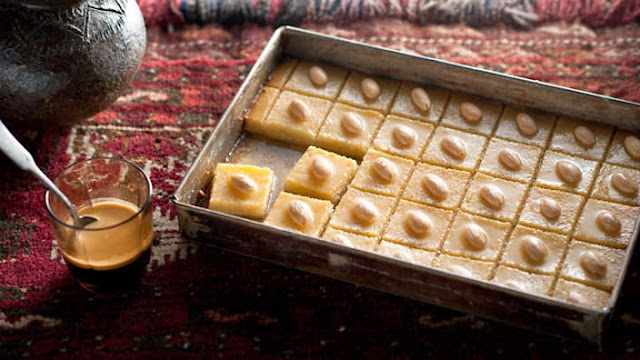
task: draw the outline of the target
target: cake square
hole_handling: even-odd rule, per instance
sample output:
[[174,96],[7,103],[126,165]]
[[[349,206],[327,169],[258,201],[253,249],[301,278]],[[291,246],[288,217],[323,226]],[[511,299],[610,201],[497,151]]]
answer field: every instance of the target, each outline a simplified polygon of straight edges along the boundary
[[383,236],[383,240],[426,250],[436,251],[440,246],[440,244],[445,235],[454,212],[449,210],[445,210],[401,200],[392,216],[388,226]]
[[478,164],[487,140],[484,136],[469,133],[462,131],[440,126],[436,128],[432,137],[423,155],[421,160],[432,164],[455,168],[463,170],[475,170]]
[[357,162],[353,159],[335,154],[313,146],[309,146],[287,176],[285,180],[284,190],[291,193],[332,201],[333,205],[337,203],[352,179],[358,167]]
[[640,169],[640,133],[636,132],[632,132],[620,129],[616,129],[616,131],[610,146],[606,157],[606,161],[613,164],[626,166],[638,169]]
[[553,297],[583,306],[592,308],[605,309],[609,306],[610,293],[593,287],[560,278],[557,282],[555,289],[553,293]]
[[370,150],[366,154],[351,184],[351,186],[357,189],[388,196],[398,197],[404,188],[413,168],[413,163],[409,160],[399,157],[387,154],[374,150]]
[[269,168],[246,165],[219,163],[215,168],[209,203],[209,208],[213,210],[225,213],[259,220],[264,218],[266,215],[274,181],[274,174]]
[[442,123],[451,127],[488,136],[492,133],[496,125],[502,110],[503,106],[500,102],[467,94],[459,93],[454,93],[451,97],[442,117]]
[[497,138],[490,139],[490,141],[479,168],[480,171],[497,177],[520,182],[530,183],[538,166],[542,151],[537,147],[530,145],[504,140]]
[[264,222],[265,224],[281,228],[298,232],[312,236],[318,236],[323,232],[331,214],[333,206],[329,201],[310,198],[285,192],[281,192],[272,207]]
[[255,102],[247,114],[245,118],[244,126],[245,130],[258,134],[262,132],[265,121],[277,98],[280,93],[280,89],[267,86],[263,88]]
[[583,209],[575,230],[574,237],[583,241],[604,245],[617,248],[626,248],[631,240],[634,232],[635,223],[640,213],[640,207],[635,207],[593,199],[589,199]]
[[[370,75],[355,71],[350,73],[346,83],[339,96],[337,101],[362,108],[375,110],[380,112],[387,113],[396,94],[400,85],[398,81]],[[369,96],[365,95],[365,92],[369,94]]]
[[574,156],[564,154],[556,151],[549,150],[544,153],[541,166],[538,171],[536,185],[547,188],[568,191],[584,195],[586,195],[595,177],[596,173],[597,162]]
[[370,193],[359,190],[353,188],[349,188],[342,198],[337,206],[329,223],[331,227],[346,231],[364,235],[377,237],[381,234],[389,216],[394,210],[396,202],[394,198],[384,196]]
[[321,147],[341,154],[353,157],[360,158],[364,155],[369,148],[376,133],[384,117],[381,113],[375,111],[358,109],[347,105],[336,103],[329,114],[317,137],[316,144]]
[[463,200],[462,209],[471,213],[505,221],[513,221],[517,211],[525,195],[527,188],[524,184],[492,177],[481,173],[476,173]]
[[284,87],[285,89],[302,93],[312,96],[316,96],[333,100],[336,98],[348,74],[348,70],[344,68],[334,66],[324,63],[314,61],[302,60],[298,64]]
[[616,249],[604,246],[573,240],[569,244],[566,256],[561,269],[560,276],[565,279],[575,281],[607,291],[611,291],[617,281],[625,259],[625,250],[621,249]]
[[536,186],[532,188],[530,192],[520,216],[520,223],[545,230],[555,231],[560,233],[567,234],[571,231],[578,217],[578,214],[585,200],[581,195],[555,190],[541,188]]
[[556,115],[535,110],[518,108],[510,106],[506,106],[501,116],[495,136],[502,138],[533,145],[545,148],[551,136],[552,130],[556,121]]
[[[400,87],[398,94],[395,99],[391,110],[391,114],[397,115],[418,120],[424,122],[429,122],[435,124],[440,120],[449,96],[449,92],[445,89],[433,86],[427,86],[414,83],[403,82]],[[427,94],[428,102],[424,103],[424,94]]]
[[387,153],[407,158],[416,161],[422,153],[434,128],[432,125],[411,120],[392,115],[388,115],[383,123],[373,143],[374,148]]
[[494,261],[497,259],[503,244],[511,227],[510,223],[498,221],[470,214],[460,211],[456,215],[442,248],[443,252],[453,255],[462,256],[482,260]]
[[329,110],[331,105],[330,101],[287,91],[283,91],[276,101],[264,124],[263,132],[264,136],[277,140],[289,143],[306,146],[312,144]]
[[375,251],[378,244],[377,238],[373,237],[355,234],[335,229],[331,227],[327,227],[325,231],[322,236],[322,240],[323,239],[336,243],[349,247],[369,251]]
[[435,256],[434,252],[417,249],[394,243],[382,240],[375,251],[382,255],[395,258],[401,260],[414,264],[429,267]]
[[605,163],[602,166],[596,179],[595,185],[592,194],[593,198],[623,203],[630,205],[640,205],[640,191],[638,191],[640,180],[640,170],[627,168],[615,165]]
[[495,263],[485,261],[469,259],[463,257],[453,256],[442,254],[433,261],[433,267],[441,269],[464,277],[477,279],[488,280]]
[[543,231],[521,225],[517,225],[511,235],[507,243],[502,262],[506,264],[526,271],[544,274],[555,274],[560,264],[568,239],[566,235]]
[[554,275],[546,275],[531,273],[514,268],[502,265],[497,268],[494,278],[491,280],[493,282],[513,288],[526,293],[542,295],[549,295],[554,279]]
[[573,155],[584,157],[589,159],[600,160],[603,158],[606,149],[613,133],[613,126],[597,124],[563,116],[560,116],[552,137],[550,148]]
[[272,71],[266,84],[268,86],[275,87],[281,89],[285,84],[289,78],[295,67],[298,62],[298,59],[286,57],[281,59]]

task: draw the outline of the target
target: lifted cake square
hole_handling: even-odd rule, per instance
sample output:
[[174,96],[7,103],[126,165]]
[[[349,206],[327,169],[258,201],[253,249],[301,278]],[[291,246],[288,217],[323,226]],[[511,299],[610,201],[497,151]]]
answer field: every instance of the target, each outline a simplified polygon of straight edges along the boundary
[[295,165],[286,178],[284,189],[288,192],[320,199],[328,200],[335,204],[337,203],[352,179],[358,167],[357,163],[355,160],[326,151],[322,149],[310,146]]
[[263,219],[266,215],[268,205],[272,190],[274,179],[274,175],[271,169],[267,168],[247,165],[219,163],[216,167],[214,175],[209,204],[210,209],[234,215],[256,219]]

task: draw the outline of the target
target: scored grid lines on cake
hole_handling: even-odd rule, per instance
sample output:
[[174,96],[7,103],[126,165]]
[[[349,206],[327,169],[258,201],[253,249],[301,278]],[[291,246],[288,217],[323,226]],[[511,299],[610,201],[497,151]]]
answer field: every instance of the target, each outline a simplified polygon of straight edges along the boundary
[[[567,284],[567,280],[561,277],[561,275],[566,264],[566,260],[570,247],[575,240],[575,233],[577,232],[581,215],[585,209],[590,198],[591,198],[593,190],[595,186],[595,182],[593,182],[589,188],[586,196],[587,200],[582,203],[578,217],[570,233],[569,240],[566,245],[561,259],[561,263],[549,293],[557,297],[556,290],[559,281],[562,280],[562,283]],[[604,163],[601,159],[596,166],[596,174],[598,174]],[[582,305],[588,306],[591,304],[581,303],[581,298],[574,299],[568,298],[568,300],[578,303]],[[609,141],[605,149],[604,153],[607,153],[611,145],[611,141]],[[602,303],[599,303],[600,307],[604,307]],[[571,296],[571,293],[567,295]],[[606,306],[608,302],[604,304]]]
[[[395,210],[404,198],[404,194],[407,188],[409,180],[412,177],[416,170],[416,164],[418,164],[423,152],[425,151],[428,144],[432,139],[434,135],[434,131],[430,131],[428,135],[427,141],[416,159],[412,159],[414,164],[409,173],[400,193],[396,198],[394,206]],[[397,253],[390,252],[388,248],[390,246],[395,246],[393,242],[387,241],[383,239],[384,236],[388,230],[393,214],[391,214],[388,218],[379,237],[379,247],[383,246],[386,242],[385,251],[389,254],[398,257]],[[443,235],[435,251],[427,251],[434,256],[430,257],[428,265],[432,262],[435,257],[439,254],[439,250],[444,239]],[[410,243],[403,244],[409,249],[414,249],[427,252],[422,248],[416,246]],[[450,217],[445,230],[444,234],[445,236],[448,231],[451,221],[451,217]],[[445,102],[445,106],[440,113],[439,118],[441,118],[447,103],[450,96],[448,96]],[[396,92],[396,100],[400,92]],[[389,118],[390,114],[386,116]]]
[[[444,240],[441,243],[437,251],[436,259],[434,261],[434,265],[436,260],[441,256],[443,252],[443,248],[447,239],[449,233],[451,233],[451,229],[456,218],[462,211],[462,202],[466,196],[472,184],[472,180],[475,176],[480,163],[479,159],[483,157],[488,147],[488,143],[489,143],[483,135],[476,135],[484,138],[480,152],[477,160],[474,167],[470,169],[471,173],[470,177],[466,183],[463,190],[460,201],[460,205],[454,210],[454,214],[451,221],[448,226]],[[458,273],[462,272],[464,277],[464,268],[460,269],[457,265],[452,268],[447,270]],[[451,95],[442,116],[443,118],[446,109],[450,107],[453,95]],[[492,271],[490,270],[488,274],[483,280],[488,280],[491,276]],[[498,127],[494,126],[490,135],[491,137],[497,128]],[[463,259],[470,259],[463,255],[456,257]],[[425,153],[429,150],[429,146],[425,148]],[[435,130],[432,136],[432,141],[435,136]],[[470,260],[473,261],[483,261],[481,260]],[[442,126],[442,121],[441,121],[439,126]],[[424,155],[420,159],[425,159]],[[498,114],[498,118],[499,118],[501,114]],[[475,264],[483,264],[481,262]],[[475,263],[471,263],[472,265]]]
[[[565,130],[565,134],[573,134],[573,139],[586,149],[596,148],[595,154],[587,152],[576,158],[561,149],[556,149],[558,141],[553,141],[554,137],[550,135],[558,124],[555,115],[543,113],[540,125],[547,134],[534,142],[528,141],[526,137],[511,136],[508,131],[505,132],[504,124],[511,120],[512,131],[515,123],[515,117],[526,110],[513,108],[497,103],[499,110],[489,127],[484,130],[473,127],[482,124],[482,108],[472,101],[464,101],[455,99],[476,99],[460,93],[448,94],[435,128],[428,134],[426,144],[423,148],[417,162],[415,156],[399,152],[388,155],[408,158],[409,162],[413,164],[397,190],[389,193],[380,189],[370,188],[354,178],[349,186],[348,193],[354,194],[357,187],[361,189],[360,193],[370,197],[381,196],[390,206],[382,216],[384,223],[375,225],[375,231],[363,231],[368,235],[362,238],[363,243],[377,243],[377,251],[411,262],[424,265],[433,260],[433,266],[439,267],[443,258],[460,264],[447,270],[467,276],[475,277],[472,273],[486,266],[487,272],[481,271],[481,277],[507,286],[519,288],[517,282],[511,281],[503,281],[503,273],[512,273],[522,277],[522,271],[526,269],[529,278],[548,284],[549,277],[552,277],[552,285],[546,294],[550,296],[554,290],[570,244],[574,241],[572,237],[578,225],[578,218],[584,208],[584,200],[579,203],[577,212],[570,217],[566,226],[562,228],[545,228],[541,229],[534,222],[534,228],[520,225],[521,221],[520,217],[528,203],[529,198],[533,190],[539,191],[558,192],[576,191],[590,198],[596,185],[595,179],[599,174],[602,167],[604,154],[608,154],[614,131],[605,127],[606,134],[602,136],[598,131],[592,131],[588,124],[578,126],[571,132]],[[436,209],[440,207],[437,203],[425,205],[418,199],[413,198],[404,199],[409,189],[411,179],[430,152],[430,148],[441,136],[443,131],[461,136],[467,136],[472,135],[483,139],[479,150],[476,142],[474,152],[475,162],[462,167],[470,172],[470,180],[464,184],[463,200],[468,194],[476,178],[486,178],[493,183],[518,184],[519,180],[523,182],[522,200],[514,205],[515,211],[510,212],[510,216],[498,218],[512,222],[496,254],[487,257],[479,256],[473,253],[457,252],[444,246],[458,216],[466,216],[495,217],[481,211],[471,211],[479,215],[471,215],[461,210],[465,205],[454,207],[446,222],[445,231],[440,232],[440,239],[433,240],[438,244],[421,245],[420,241],[416,242],[387,238],[387,232],[398,228],[396,217],[401,217],[398,212],[407,211],[406,206],[417,210],[412,212],[410,221],[406,220],[402,231],[407,231],[407,224],[412,225],[414,229],[426,232],[432,219],[427,216],[429,209]],[[538,154],[539,158],[533,171],[534,179],[538,177],[544,164],[544,157],[549,154],[556,156],[555,163],[562,159],[568,159],[579,162],[586,161],[593,167],[587,172],[586,180],[578,191],[569,187],[557,186],[558,190],[544,190],[555,187],[525,178],[511,178],[508,173],[493,172],[484,166],[482,159],[486,160],[486,155],[493,143],[508,144],[511,151],[502,151],[499,158],[500,166],[516,171],[523,168],[524,160],[530,160],[530,154],[522,154],[540,147],[541,150],[531,152]],[[508,262],[504,259],[506,250],[509,246],[510,240],[516,228],[529,231],[535,234],[544,234],[561,239],[554,253],[556,258],[554,263],[544,268],[529,267]],[[408,92],[407,84],[415,83],[400,82],[391,82],[393,93],[389,102],[375,108],[381,112],[394,114],[383,117],[376,128],[372,131],[373,135],[366,148],[366,154],[376,154],[375,138],[383,136],[382,129],[388,130],[385,126],[391,123],[397,114],[394,109],[394,105],[400,96],[405,96]],[[368,81],[361,81],[361,90],[365,97],[375,98],[386,90],[378,86],[386,81],[378,77],[352,72],[347,72],[347,79],[357,75],[357,80],[375,79],[375,82]],[[481,197],[487,207],[500,206],[507,201],[498,192],[486,190]],[[329,234],[339,232],[336,236],[344,240],[346,235],[354,237],[356,232],[362,232],[361,229],[349,228],[343,224],[339,224],[340,231],[330,224],[324,232]],[[530,240],[525,246],[533,258],[546,256],[549,249],[539,245],[543,242]],[[460,150],[459,140],[453,141],[445,141],[449,156],[467,156],[466,149]],[[388,179],[393,177],[396,172],[390,170],[389,164],[382,163],[377,170],[379,177]],[[575,177],[576,173],[571,166],[562,164],[562,181],[569,181]],[[626,178],[618,176],[617,183],[618,188],[627,191],[635,190],[637,186],[632,186]],[[447,113],[455,110],[460,115],[463,122],[458,124],[447,119],[445,127],[443,119]],[[426,84],[422,90],[418,89],[415,104],[424,108],[426,103],[424,89],[430,88]],[[521,115],[522,131],[533,133],[531,129],[531,120]],[[545,203],[546,214],[551,217],[558,210],[552,201]],[[403,143],[410,143],[413,138],[406,129],[402,129],[399,136]],[[453,164],[434,161],[427,161],[434,168],[440,168],[445,170]],[[339,94],[341,94],[348,88],[353,94],[354,81],[345,80]],[[485,244],[481,236],[475,233],[475,237],[471,235],[472,243]],[[357,130],[361,127],[352,119],[347,119],[350,123],[348,128]],[[331,110],[345,99],[338,95],[336,100],[332,101]],[[371,166],[365,162],[359,166],[358,172],[364,171]],[[421,119],[417,116],[409,116],[408,121],[424,120],[427,124],[430,119]],[[364,217],[370,215],[371,211],[365,205],[363,212]],[[367,106],[348,100],[361,109],[367,109]],[[371,193],[371,191],[393,196],[391,198]],[[321,72],[317,77],[322,83],[325,77]],[[342,198],[335,209],[342,208]],[[499,271],[501,275],[499,279],[493,280]],[[322,126],[328,121],[328,116],[325,116]],[[316,140],[304,145],[318,144]],[[336,225],[334,220],[328,220],[331,224]],[[536,293],[545,292],[537,288]],[[571,231],[567,236],[567,226]],[[408,249],[404,253],[398,249]],[[532,111],[536,116],[541,113]],[[596,161],[589,162],[588,157]],[[591,261],[592,267],[598,267]],[[334,211],[332,219],[337,216]],[[507,115],[514,119],[506,119]],[[466,264],[470,266],[464,271]],[[452,210],[437,210],[446,212]],[[537,185],[544,185],[538,189]],[[426,210],[422,214],[419,210]],[[563,120],[562,124],[568,123]]]
[[270,77],[265,84],[267,86],[272,86],[277,88],[282,89],[287,81],[288,81],[296,66],[298,62],[298,59],[285,57],[274,67],[271,72]]
[[[515,219],[516,219],[508,233],[506,238],[502,245],[496,266],[491,275],[490,280],[493,280],[500,265],[503,264],[503,259],[510,239],[520,221],[521,214],[526,204],[526,200],[529,196],[537,181],[532,181],[527,188],[521,204],[520,208],[517,212]],[[542,158],[549,149],[551,136],[555,130],[558,121],[555,118],[550,125],[548,119],[543,125],[550,126],[549,134],[545,140],[541,158]],[[539,161],[534,173],[534,179],[537,179],[540,169],[542,165],[542,161]],[[557,277],[557,273],[553,274],[554,278],[552,285]],[[521,112],[526,110],[517,110]],[[537,120],[535,124],[539,124]],[[519,131],[522,133],[521,129]],[[549,292],[550,295],[551,288]]]

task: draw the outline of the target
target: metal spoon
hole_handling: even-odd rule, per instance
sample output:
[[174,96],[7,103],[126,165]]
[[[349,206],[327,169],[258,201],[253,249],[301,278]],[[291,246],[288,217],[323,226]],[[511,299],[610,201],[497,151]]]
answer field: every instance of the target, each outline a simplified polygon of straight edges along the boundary
[[6,155],[20,168],[31,173],[42,182],[44,186],[59,198],[68,210],[71,215],[75,227],[83,228],[89,224],[97,220],[97,218],[87,215],[79,216],[75,207],[54,183],[39,169],[30,153],[25,149],[6,127],[0,119],[0,150]]

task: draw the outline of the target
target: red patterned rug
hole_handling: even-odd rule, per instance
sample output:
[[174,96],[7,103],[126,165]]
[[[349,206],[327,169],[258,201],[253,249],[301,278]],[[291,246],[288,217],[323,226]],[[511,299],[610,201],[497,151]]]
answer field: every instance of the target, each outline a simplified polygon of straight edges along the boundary
[[[255,26],[187,26],[170,34],[150,28],[147,56],[131,89],[107,110],[79,125],[46,132],[23,130],[18,134],[50,176],[78,158],[106,155],[124,157],[141,165],[155,183],[155,239],[149,271],[139,290],[118,295],[90,295],[80,289],[66,269],[54,241],[43,203],[44,190],[35,179],[19,171],[2,156],[0,160],[0,265],[0,358],[13,358],[53,356],[63,358],[111,357],[116,358],[145,357],[268,357],[357,358],[462,357],[486,358],[527,356],[532,358],[581,357],[640,357],[640,255],[636,253],[602,351],[575,341],[556,339],[471,316],[250,259],[184,241],[179,234],[175,211],[169,199],[270,36],[272,29]],[[591,29],[577,25],[548,24],[526,32],[500,27],[476,30],[462,26],[418,26],[399,20],[356,22],[347,26],[305,24],[306,28],[361,41],[640,102],[640,27],[636,22],[617,28]]]

